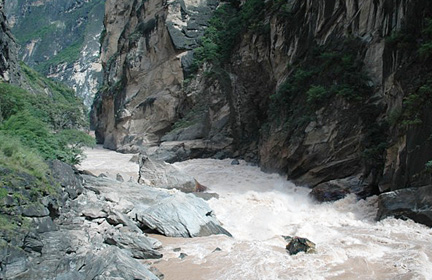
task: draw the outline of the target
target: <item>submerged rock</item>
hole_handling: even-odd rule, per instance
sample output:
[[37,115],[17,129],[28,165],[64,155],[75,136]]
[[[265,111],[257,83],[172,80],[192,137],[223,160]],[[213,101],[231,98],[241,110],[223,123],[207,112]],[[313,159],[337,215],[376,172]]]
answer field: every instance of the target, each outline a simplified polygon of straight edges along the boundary
[[157,231],[165,236],[174,237],[195,237],[206,236],[214,234],[225,234],[231,237],[231,234],[223,228],[215,217],[212,210],[204,200],[198,198],[191,194],[177,193],[176,195],[164,199],[158,203],[146,209],[142,212],[138,213],[137,218],[144,226]]
[[286,250],[290,255],[294,255],[300,252],[311,253],[316,253],[315,247],[316,247],[315,243],[306,238],[298,237],[292,237],[284,236],[284,239],[289,242],[286,246]]
[[425,187],[403,189],[381,194],[378,200],[378,208],[377,219],[380,220],[390,216],[393,216],[397,218],[408,219],[408,218],[431,227],[432,227],[432,185],[424,186]]
[[337,179],[317,185],[313,189],[308,195],[313,198],[319,202],[326,202],[335,201],[343,198],[349,194],[353,193],[358,194],[364,192],[367,187],[367,183],[354,176],[341,179]]

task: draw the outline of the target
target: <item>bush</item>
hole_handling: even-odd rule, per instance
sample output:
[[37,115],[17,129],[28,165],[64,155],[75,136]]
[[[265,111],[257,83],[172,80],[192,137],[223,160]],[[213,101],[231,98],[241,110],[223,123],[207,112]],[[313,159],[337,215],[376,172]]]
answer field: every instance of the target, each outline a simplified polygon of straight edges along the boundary
[[269,25],[264,24],[265,1],[261,0],[249,0],[239,7],[239,2],[233,1],[224,3],[218,7],[210,21],[208,26],[198,48],[194,49],[194,60],[192,70],[197,70],[204,62],[208,62],[219,65],[226,63],[231,56],[232,51],[235,45],[239,42],[242,32],[248,29],[260,30],[264,33],[269,33]]

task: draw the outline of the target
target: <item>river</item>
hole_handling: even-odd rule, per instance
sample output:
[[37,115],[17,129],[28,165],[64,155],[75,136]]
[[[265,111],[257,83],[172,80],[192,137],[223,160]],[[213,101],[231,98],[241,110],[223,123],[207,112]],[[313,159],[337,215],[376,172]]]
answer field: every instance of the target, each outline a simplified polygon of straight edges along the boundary
[[[377,197],[373,197],[363,200],[357,200],[353,195],[337,202],[320,204],[314,202],[308,196],[310,189],[296,186],[278,175],[262,173],[258,167],[251,166],[242,161],[240,165],[231,165],[231,160],[196,159],[174,164],[179,168],[193,176],[201,183],[220,196],[219,199],[212,199],[208,202],[224,226],[234,237],[214,236],[190,239],[178,238],[171,238],[155,235],[165,245],[161,251],[164,255],[163,259],[150,262],[165,274],[165,280],[262,279],[432,279],[432,229],[417,223],[390,218],[377,222],[375,221]],[[282,235],[305,237],[316,243],[317,253],[290,256],[285,250],[286,243]],[[91,171],[92,162],[97,162],[98,153],[103,154],[105,149],[89,155],[83,164]],[[119,167],[123,165],[112,160],[105,164]],[[187,256],[179,258],[182,253]],[[126,159],[129,155],[121,155]]]

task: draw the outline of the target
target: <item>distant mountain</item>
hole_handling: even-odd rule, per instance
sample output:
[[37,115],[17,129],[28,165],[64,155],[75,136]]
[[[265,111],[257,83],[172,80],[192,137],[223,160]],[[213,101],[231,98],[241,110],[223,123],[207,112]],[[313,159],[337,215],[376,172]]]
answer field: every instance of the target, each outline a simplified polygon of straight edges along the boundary
[[47,76],[64,82],[76,90],[78,96],[82,97],[86,106],[90,106],[101,79],[101,65],[99,61],[99,38],[103,28],[104,6],[104,0],[20,0],[16,1],[5,1],[5,10],[11,30],[21,48],[19,52],[19,58],[27,64]]

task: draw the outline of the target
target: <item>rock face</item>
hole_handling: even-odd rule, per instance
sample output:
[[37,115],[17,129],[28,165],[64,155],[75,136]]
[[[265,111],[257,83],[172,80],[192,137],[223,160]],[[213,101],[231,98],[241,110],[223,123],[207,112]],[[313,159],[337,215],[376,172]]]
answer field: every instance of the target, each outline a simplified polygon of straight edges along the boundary
[[6,1],[5,8],[11,30],[21,47],[18,55],[26,64],[48,76],[67,84],[75,90],[78,96],[82,97],[86,106],[89,108],[98,89],[102,78],[102,67],[99,61],[99,53],[100,45],[99,40],[103,27],[104,1],[100,0],[83,1],[79,0],[50,0],[36,1],[27,0],[23,1]]
[[20,80],[19,67],[17,59],[17,46],[15,41],[9,29],[4,11],[4,0],[1,0],[0,3],[0,81],[9,82],[16,84],[20,84]]
[[211,15],[211,11],[215,9],[217,2],[212,0],[192,1],[169,1],[165,3],[154,0],[147,1],[129,0],[119,3],[113,0],[108,0],[106,4],[105,26],[106,34],[102,43],[102,52],[101,57],[104,69],[104,88],[96,98],[93,108],[93,115],[97,140],[109,149],[135,150],[143,143],[157,143],[165,133],[170,130],[177,117],[177,109],[185,97],[180,93],[184,80],[184,72],[190,62],[190,50],[197,45],[196,39],[203,34],[205,26]]
[[[332,199],[340,198],[351,187],[348,178],[358,178],[360,188],[350,192],[358,193],[361,197],[404,188],[417,188],[430,184],[431,143],[428,139],[432,132],[430,72],[432,55],[427,51],[432,39],[426,18],[432,16],[432,3],[423,0],[309,1],[294,0],[282,3],[275,1],[245,1],[235,7],[244,23],[251,8],[253,12],[251,22],[239,32],[227,60],[219,63],[204,63],[193,77],[187,76],[191,50],[197,44],[194,36],[190,35],[195,24],[187,20],[200,21],[190,13],[205,4],[212,10],[214,3],[204,2],[179,4],[169,1],[165,8],[150,1],[143,4],[131,0],[123,5],[107,2],[105,21],[107,32],[103,45],[104,77],[105,90],[97,97],[93,107],[93,120],[96,125],[98,141],[110,149],[138,151],[144,143],[158,145],[154,152],[169,161],[181,160],[193,157],[237,157],[259,163],[264,170],[287,174],[290,179],[301,185],[318,186],[321,193],[334,193],[335,179],[342,192]],[[247,3],[263,4],[257,11]]]

